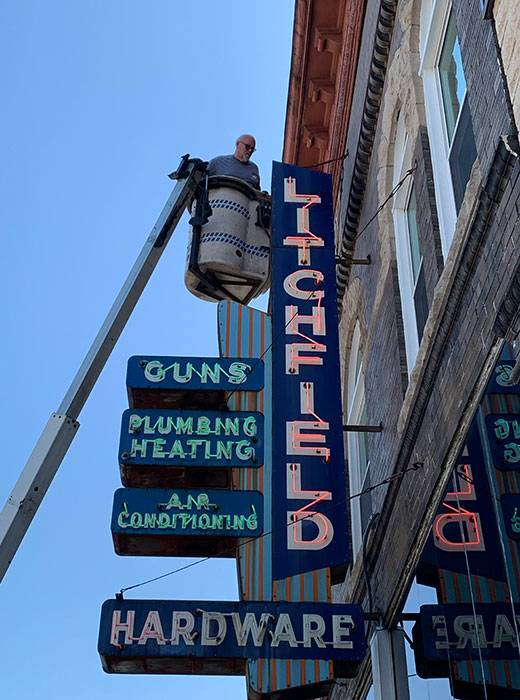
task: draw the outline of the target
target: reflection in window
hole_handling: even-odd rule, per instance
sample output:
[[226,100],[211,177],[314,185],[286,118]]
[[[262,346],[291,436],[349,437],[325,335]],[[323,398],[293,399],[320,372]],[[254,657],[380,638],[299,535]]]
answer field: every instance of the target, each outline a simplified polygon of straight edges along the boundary
[[411,264],[413,283],[415,284],[417,280],[422,259],[420,248],[417,221],[417,205],[415,187],[415,183],[411,189],[407,211],[406,210],[408,235],[411,260]]
[[423,264],[423,257],[421,253],[417,217],[417,206],[415,182],[411,188],[406,211],[406,226],[408,238],[408,245],[410,260],[410,271],[412,291],[415,314],[415,322],[417,330],[417,340],[420,342],[428,315],[428,303],[426,289],[424,269]]
[[[465,45],[457,39],[456,16],[451,0],[421,0],[421,51],[422,63],[420,73],[423,80],[426,116],[431,152],[435,191],[443,255],[446,260],[454,233],[458,214],[464,197],[471,170],[477,155],[470,109],[472,98],[472,83],[467,83],[462,60],[465,56]],[[460,6],[468,4],[463,1]]]
[[466,91],[466,82],[463,69],[460,47],[457,35],[453,11],[450,17],[441,52],[438,68],[449,142],[451,145],[456,125]]
[[466,96],[466,81],[463,68],[461,52],[456,27],[454,15],[451,10],[445,35],[443,39],[437,71],[440,84],[446,129],[449,145],[449,152],[448,157],[453,189],[456,211],[460,209],[473,164],[476,158],[477,154],[469,106]]

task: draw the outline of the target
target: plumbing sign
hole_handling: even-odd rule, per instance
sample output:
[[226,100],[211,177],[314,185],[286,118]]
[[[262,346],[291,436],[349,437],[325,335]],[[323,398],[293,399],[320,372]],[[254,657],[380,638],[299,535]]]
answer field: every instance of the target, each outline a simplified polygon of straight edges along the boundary
[[160,485],[179,474],[179,468],[191,469],[195,467],[211,469],[257,467],[264,462],[263,434],[264,430],[263,415],[258,412],[223,412],[194,410],[175,411],[163,409],[130,409],[123,412],[119,450],[119,461],[124,485],[142,485],[142,481],[153,480]]

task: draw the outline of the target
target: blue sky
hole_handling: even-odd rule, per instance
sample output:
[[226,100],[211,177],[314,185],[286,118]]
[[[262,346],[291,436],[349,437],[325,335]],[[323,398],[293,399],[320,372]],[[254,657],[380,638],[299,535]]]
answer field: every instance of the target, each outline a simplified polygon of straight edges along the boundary
[[[86,2],[18,0],[0,5],[0,58],[2,66],[0,217],[4,262],[0,283],[3,297],[3,373],[0,388],[0,408],[3,433],[0,475],[0,508],[4,503],[51,412],[57,408],[171,190],[167,176],[185,152],[204,159],[232,151],[235,137],[246,130],[257,136],[256,156],[264,186],[269,188],[271,161],[281,157],[292,34],[293,0],[277,0],[182,3],[178,0],[90,0]],[[1,587],[0,592],[0,656],[4,672],[0,678],[0,697],[11,700],[111,700],[115,697],[136,700],[154,694],[174,693],[186,697],[245,698],[244,678],[104,675],[96,651],[100,606],[119,589],[163,573],[188,560],[122,557],[114,555],[109,526],[113,492],[119,487],[117,452],[121,415],[127,406],[125,376],[127,358],[134,354],[217,355],[216,307],[192,297],[182,284],[188,227],[184,218],[80,417],[81,428]],[[236,599],[235,561],[214,561],[134,591],[142,598]],[[428,697],[425,684],[413,697]]]
[[[0,497],[2,507],[49,415],[55,411],[173,186],[166,176],[186,151],[204,159],[233,150],[235,137],[246,130],[257,137],[256,159],[266,188],[269,184],[271,160],[281,156],[292,34],[293,0],[198,2],[112,0],[80,2],[19,0],[0,6],[0,56],[2,71],[0,218],[4,256],[2,277],[4,373],[0,387],[3,434]],[[121,676],[103,674],[96,650],[100,605],[119,589],[174,568],[185,560],[115,556],[109,528],[112,494],[119,487],[117,449],[121,414],[126,407],[125,364],[131,354],[217,355],[216,307],[192,297],[183,286],[187,225],[180,225],[80,417],[80,430],[2,585],[0,599],[2,669],[0,696],[20,700],[68,700],[141,699],[146,695],[173,692],[189,697],[245,698],[244,678]],[[136,597],[230,599],[236,598],[235,562],[219,560],[135,591]]]

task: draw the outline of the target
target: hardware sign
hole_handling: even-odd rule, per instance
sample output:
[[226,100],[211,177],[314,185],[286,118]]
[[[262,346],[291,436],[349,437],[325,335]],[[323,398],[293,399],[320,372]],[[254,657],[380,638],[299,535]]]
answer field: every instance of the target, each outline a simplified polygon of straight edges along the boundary
[[333,582],[342,576],[348,557],[346,492],[341,403],[336,293],[335,257],[331,179],[329,175],[279,163],[273,163],[272,276],[273,360],[273,413],[275,417],[273,436],[273,578],[278,579],[330,566]]
[[241,674],[245,672],[245,660],[250,659],[319,659],[341,662],[341,671],[347,676],[353,675],[365,654],[365,644],[363,614],[360,606],[347,604],[268,602],[233,602],[138,600],[107,600],[102,607],[98,648],[104,670],[111,673],[187,673],[195,667],[197,673],[222,674]]
[[203,550],[211,554],[232,557],[236,554],[228,539],[259,537],[263,528],[263,498],[261,493],[256,491],[239,491],[187,489],[130,489],[120,488],[114,495],[111,527],[116,553],[149,556],[188,556],[192,554],[201,555]]
[[421,654],[423,661],[429,662],[481,660],[502,660],[507,659],[518,660],[519,654],[518,635],[517,631],[520,626],[520,609],[514,610],[512,603],[475,603],[475,609],[471,603],[442,605],[426,605],[420,607],[420,622],[414,626],[414,641],[420,637]]

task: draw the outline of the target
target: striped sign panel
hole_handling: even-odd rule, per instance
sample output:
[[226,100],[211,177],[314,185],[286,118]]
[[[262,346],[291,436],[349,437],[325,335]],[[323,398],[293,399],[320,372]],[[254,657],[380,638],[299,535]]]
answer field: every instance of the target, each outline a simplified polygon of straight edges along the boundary
[[[270,317],[263,312],[231,302],[220,302],[218,310],[219,347],[222,357],[254,357],[263,359],[265,367],[265,385],[262,392],[237,392],[229,399],[229,409],[259,411],[264,414],[265,435],[264,450],[265,457],[263,466],[255,470],[248,468],[234,471],[234,487],[241,490],[256,489],[264,495],[264,536],[239,548],[238,567],[240,597],[244,600],[265,600],[299,602],[331,602],[330,569],[326,568],[276,581],[272,580],[272,542],[269,534],[272,528],[272,433],[271,354],[272,342]],[[284,660],[260,659],[248,662],[247,674],[249,698],[256,698],[276,692],[302,687],[299,697],[317,697],[316,692],[326,693],[327,685],[334,677],[333,662],[321,660]]]

